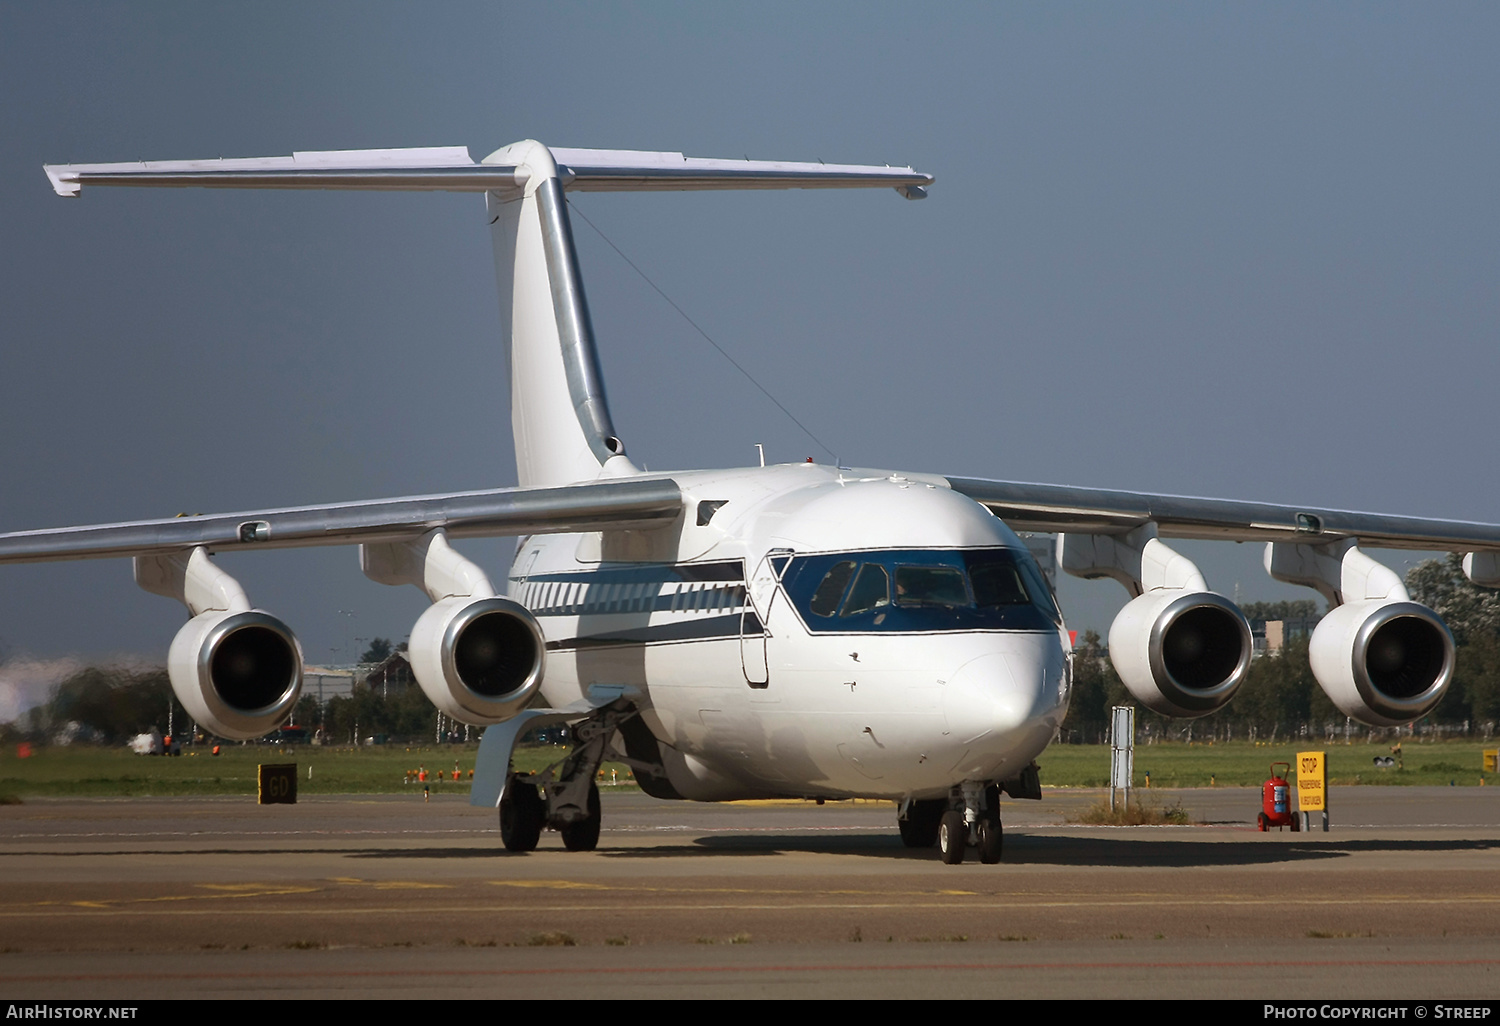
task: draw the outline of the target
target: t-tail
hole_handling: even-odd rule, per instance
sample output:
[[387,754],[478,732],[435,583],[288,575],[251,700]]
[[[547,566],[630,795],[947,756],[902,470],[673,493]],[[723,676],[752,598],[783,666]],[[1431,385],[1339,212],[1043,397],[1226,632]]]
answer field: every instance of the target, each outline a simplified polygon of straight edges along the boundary
[[551,486],[635,473],[609,411],[565,198],[566,191],[646,191],[731,189],[891,187],[910,200],[924,197],[933,177],[902,167],[694,158],[671,152],[551,148],[528,140],[503,147],[476,164],[464,147],[302,152],[286,157],[46,166],[46,171],[59,195],[76,196],[84,185],[451,191],[484,192],[493,236],[510,382],[513,429],[519,483],[524,487]]

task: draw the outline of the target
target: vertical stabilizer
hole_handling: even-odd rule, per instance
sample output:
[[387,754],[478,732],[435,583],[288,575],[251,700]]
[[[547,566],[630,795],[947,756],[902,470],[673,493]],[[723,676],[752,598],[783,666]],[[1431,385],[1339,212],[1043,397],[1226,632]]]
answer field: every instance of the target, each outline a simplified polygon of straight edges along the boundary
[[590,149],[555,149],[528,140],[506,146],[476,165],[465,147],[296,152],[290,156],[43,166],[57,194],[76,197],[85,186],[124,186],[485,192],[493,236],[509,375],[518,473],[521,486],[553,486],[638,473],[612,427],[572,237],[564,190],[617,191],[891,187],[907,199],[925,198],[933,177],[907,167],[692,158],[676,152]]
[[551,152],[538,142],[526,141],[495,151],[483,163],[515,167],[516,188],[486,192],[494,247],[510,382],[513,427],[519,483],[524,487],[558,485],[595,479],[608,462],[611,474],[636,472],[613,428],[604,391],[589,313],[574,248],[562,181]]

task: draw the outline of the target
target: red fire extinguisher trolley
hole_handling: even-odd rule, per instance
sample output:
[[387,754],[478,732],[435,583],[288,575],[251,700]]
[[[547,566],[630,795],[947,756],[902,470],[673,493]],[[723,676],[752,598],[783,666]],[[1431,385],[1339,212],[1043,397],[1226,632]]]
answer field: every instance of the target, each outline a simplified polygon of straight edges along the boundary
[[[1291,767],[1289,762],[1273,762],[1270,767],[1271,777],[1262,785],[1262,798],[1263,808],[1257,818],[1257,826],[1263,833],[1273,826],[1278,828],[1289,827],[1295,833],[1301,828],[1298,819],[1291,807],[1291,791],[1286,777]],[[1283,768],[1281,773],[1276,772],[1278,766]]]

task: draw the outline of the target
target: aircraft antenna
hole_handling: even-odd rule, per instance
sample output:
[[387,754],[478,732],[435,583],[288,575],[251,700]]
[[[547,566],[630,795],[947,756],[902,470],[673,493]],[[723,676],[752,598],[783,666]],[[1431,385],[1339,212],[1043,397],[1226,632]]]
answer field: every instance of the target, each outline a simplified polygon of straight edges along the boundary
[[588,218],[572,199],[568,198],[567,203],[589,227],[608,245],[660,296],[700,335],[815,443],[837,462],[837,458],[831,449],[805,425],[763,385],[702,328],[633,261]]

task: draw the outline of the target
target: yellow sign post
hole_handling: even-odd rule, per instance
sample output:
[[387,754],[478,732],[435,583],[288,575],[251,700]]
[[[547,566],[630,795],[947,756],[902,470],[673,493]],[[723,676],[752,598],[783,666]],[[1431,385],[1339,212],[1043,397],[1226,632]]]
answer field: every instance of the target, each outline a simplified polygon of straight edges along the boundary
[[1329,820],[1326,789],[1326,752],[1298,752],[1296,780],[1299,810],[1302,817],[1302,826],[1304,831],[1311,829],[1311,812],[1320,812],[1322,816],[1322,828],[1325,833],[1329,830]]
[[258,779],[258,804],[295,804],[297,792],[297,765],[293,764],[260,764]]

